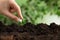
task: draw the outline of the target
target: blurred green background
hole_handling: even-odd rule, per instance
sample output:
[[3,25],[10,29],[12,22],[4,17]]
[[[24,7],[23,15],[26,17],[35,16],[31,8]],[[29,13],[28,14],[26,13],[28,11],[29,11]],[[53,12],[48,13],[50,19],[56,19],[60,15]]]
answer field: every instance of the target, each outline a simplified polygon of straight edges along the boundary
[[[46,23],[46,24],[49,24],[53,22],[57,23],[57,24],[60,24],[60,0],[16,0],[17,3],[18,3],[18,5],[21,7],[21,10],[22,10],[22,15],[23,15],[24,19],[23,19],[23,22],[21,23],[20,24],[25,24],[26,22],[30,22],[34,24],[39,24],[39,23]],[[6,16],[0,15],[0,21],[2,21],[4,23],[8,25],[13,23],[13,22],[11,19],[7,18]],[[15,13],[15,16],[17,13]],[[19,23],[18,24],[19,24]]]

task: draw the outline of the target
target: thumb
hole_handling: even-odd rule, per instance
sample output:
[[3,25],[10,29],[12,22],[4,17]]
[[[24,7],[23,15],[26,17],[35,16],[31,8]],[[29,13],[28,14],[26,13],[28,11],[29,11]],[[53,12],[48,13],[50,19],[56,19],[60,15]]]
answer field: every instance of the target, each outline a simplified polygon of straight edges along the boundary
[[4,12],[3,10],[3,15],[4,15],[12,19],[13,20],[18,21],[16,22],[21,21],[19,22],[23,21],[16,16],[11,13],[7,10],[5,10]]

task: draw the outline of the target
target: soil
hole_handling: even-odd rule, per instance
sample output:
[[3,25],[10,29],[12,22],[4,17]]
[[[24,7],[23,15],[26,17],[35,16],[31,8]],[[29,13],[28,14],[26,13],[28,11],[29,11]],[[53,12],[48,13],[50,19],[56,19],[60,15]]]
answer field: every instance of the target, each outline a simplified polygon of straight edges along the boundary
[[43,23],[35,25],[31,23],[27,23],[23,25],[18,26],[18,25],[14,23],[10,25],[4,25],[1,21],[0,23],[0,40],[60,40],[60,25],[54,24],[56,23],[51,23],[50,25],[44,24]]

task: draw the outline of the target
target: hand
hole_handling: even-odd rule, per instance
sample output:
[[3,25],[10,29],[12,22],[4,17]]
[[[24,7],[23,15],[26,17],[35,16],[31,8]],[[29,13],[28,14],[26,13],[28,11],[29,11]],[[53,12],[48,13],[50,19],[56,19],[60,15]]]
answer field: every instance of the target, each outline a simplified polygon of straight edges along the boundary
[[[16,4],[15,0],[0,0],[0,13],[12,19],[12,20],[19,21],[20,21],[20,18],[22,21],[23,18],[21,12],[21,10],[17,3]],[[12,14],[13,12],[17,12],[18,13],[18,17]]]

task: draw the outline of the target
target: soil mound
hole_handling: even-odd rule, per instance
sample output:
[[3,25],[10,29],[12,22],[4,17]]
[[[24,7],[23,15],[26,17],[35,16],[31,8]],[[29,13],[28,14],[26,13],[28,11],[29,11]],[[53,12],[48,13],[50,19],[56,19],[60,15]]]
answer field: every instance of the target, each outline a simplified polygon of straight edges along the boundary
[[0,23],[0,40],[60,40],[60,25],[54,24],[56,23],[51,23],[50,25],[44,24],[43,23],[35,25],[31,23],[27,23],[23,25],[19,26],[18,25],[14,23],[10,25],[4,25],[1,21]]

